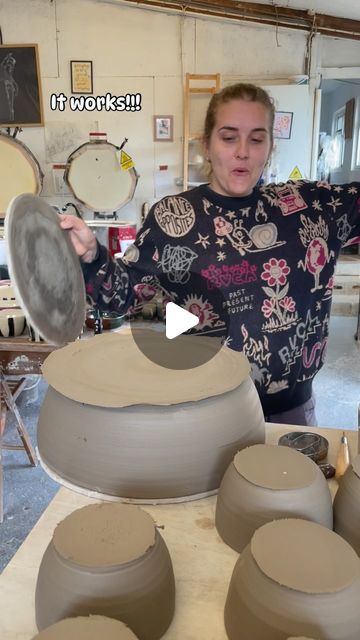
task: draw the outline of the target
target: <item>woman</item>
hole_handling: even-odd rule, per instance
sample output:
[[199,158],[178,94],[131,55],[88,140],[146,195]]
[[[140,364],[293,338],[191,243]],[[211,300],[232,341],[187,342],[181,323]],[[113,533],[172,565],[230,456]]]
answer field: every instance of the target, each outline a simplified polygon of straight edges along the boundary
[[201,320],[193,333],[226,336],[226,343],[232,348],[244,351],[249,360],[267,421],[316,425],[311,381],[322,366],[325,357],[335,264],[342,245],[360,242],[359,183],[340,185],[302,181],[256,187],[270,156],[273,143],[274,106],[268,94],[261,88],[247,84],[237,84],[224,89],[211,98],[205,120],[204,135],[205,156],[211,166],[210,183],[178,195],[166,197],[153,206],[134,244],[126,253],[123,261],[114,262],[104,247],[98,245],[91,231],[77,218],[65,215],[61,227],[69,229],[75,247],[83,262],[88,294],[99,307],[124,311],[132,304],[136,294],[141,295],[141,284],[153,284],[184,309],[199,307]]

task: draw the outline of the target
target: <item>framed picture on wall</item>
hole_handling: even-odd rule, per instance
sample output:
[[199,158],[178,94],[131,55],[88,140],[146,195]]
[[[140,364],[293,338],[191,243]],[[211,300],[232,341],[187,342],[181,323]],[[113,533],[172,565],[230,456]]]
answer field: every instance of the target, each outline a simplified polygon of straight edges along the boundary
[[275,111],[274,130],[274,138],[287,139],[291,139],[291,133],[293,117],[293,112]]
[[71,92],[74,94],[93,94],[93,74],[92,61],[83,61],[73,60],[70,61],[71,81]]
[[0,45],[0,127],[18,127],[43,126],[43,114],[41,88],[37,44],[19,44],[11,45]]
[[154,141],[173,141],[173,116],[163,116],[155,115],[154,118]]

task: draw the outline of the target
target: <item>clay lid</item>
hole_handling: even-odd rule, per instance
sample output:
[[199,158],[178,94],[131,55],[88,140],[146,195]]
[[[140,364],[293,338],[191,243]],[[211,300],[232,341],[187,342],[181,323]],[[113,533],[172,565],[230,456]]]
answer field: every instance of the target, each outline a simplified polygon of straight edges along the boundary
[[8,246],[7,256],[10,278],[15,291],[16,298],[24,311],[30,325],[48,342],[59,345],[75,340],[81,332],[85,319],[85,286],[79,260],[71,243],[68,233],[61,230],[58,213],[40,197],[29,194],[23,194],[13,199],[8,208],[5,220],[5,234]]
[[102,616],[94,616],[72,618],[64,619],[52,625],[35,636],[32,640],[98,640],[102,638],[108,640],[137,640],[137,637],[123,622]]
[[[167,405],[199,400],[222,394],[239,386],[249,374],[250,368],[247,358],[241,353],[224,346],[211,357],[214,347],[212,338],[192,336],[179,336],[176,340],[177,350],[182,351],[202,348],[209,351],[209,360],[202,365],[192,369],[176,370],[163,367],[154,363],[141,353],[129,329],[118,333],[97,335],[88,340],[78,341],[51,353],[47,358],[42,367],[43,374],[47,382],[57,391],[70,399],[92,405],[111,407],[121,407],[140,404]],[[159,341],[159,348],[167,348],[157,331],[148,331],[149,340]]]
[[76,510],[59,523],[54,532],[53,543],[56,550],[63,558],[81,566],[92,567],[107,567],[124,564],[140,558],[155,544],[155,525],[150,515],[138,507],[130,504],[109,503],[105,504],[95,504]]
[[248,482],[264,488],[276,490],[282,490],[301,489],[312,484],[318,475],[319,471],[315,463],[302,454],[287,447],[272,445],[258,444],[246,448],[237,453],[234,459],[234,464],[236,469]]
[[356,475],[360,478],[360,455],[357,455],[353,461],[352,462],[352,467]]
[[283,586],[303,592],[316,594],[337,592],[349,586],[355,581],[360,580],[360,560],[356,553],[348,543],[337,534],[319,524],[299,519],[283,519],[273,521],[262,526],[254,534],[250,544],[253,557],[261,571],[269,578]]

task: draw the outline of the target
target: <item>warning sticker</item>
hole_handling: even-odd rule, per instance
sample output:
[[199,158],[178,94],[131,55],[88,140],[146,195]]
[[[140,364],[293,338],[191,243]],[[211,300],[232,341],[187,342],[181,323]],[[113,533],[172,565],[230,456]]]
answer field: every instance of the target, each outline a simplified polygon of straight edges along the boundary
[[121,149],[120,163],[121,169],[124,170],[128,170],[134,167],[134,164],[132,159],[127,153],[122,150]]
[[302,175],[297,165],[295,167],[291,173],[290,172],[289,179],[292,180],[297,180],[302,179],[303,176]]

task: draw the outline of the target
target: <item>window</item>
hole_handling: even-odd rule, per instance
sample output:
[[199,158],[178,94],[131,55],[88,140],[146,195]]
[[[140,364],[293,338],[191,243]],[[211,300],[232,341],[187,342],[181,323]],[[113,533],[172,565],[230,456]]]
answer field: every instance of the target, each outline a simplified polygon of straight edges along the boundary
[[345,107],[342,107],[341,109],[335,112],[333,120],[333,133],[332,133],[334,145],[334,161],[333,168],[336,169],[342,167],[344,158],[344,151],[345,141],[344,134],[345,112]]

